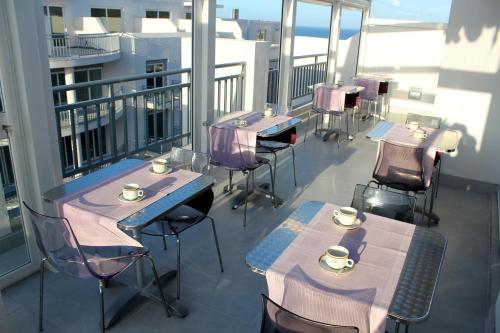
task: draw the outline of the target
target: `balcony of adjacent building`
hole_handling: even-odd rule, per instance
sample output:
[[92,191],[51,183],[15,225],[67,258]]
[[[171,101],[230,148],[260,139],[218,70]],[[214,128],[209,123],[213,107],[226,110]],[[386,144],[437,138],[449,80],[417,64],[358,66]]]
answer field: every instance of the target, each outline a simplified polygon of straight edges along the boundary
[[47,47],[48,51],[50,68],[62,68],[82,66],[86,66],[105,63],[114,61],[120,58],[120,38],[119,34],[113,33],[102,33],[98,34],[80,34],[76,35],[58,34],[54,34],[47,36]]

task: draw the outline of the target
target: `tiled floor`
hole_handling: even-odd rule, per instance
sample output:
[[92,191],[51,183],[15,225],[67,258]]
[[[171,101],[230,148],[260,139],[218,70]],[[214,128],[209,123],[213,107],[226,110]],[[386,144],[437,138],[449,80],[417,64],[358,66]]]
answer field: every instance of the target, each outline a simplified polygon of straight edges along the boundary
[[[333,142],[323,142],[320,138],[310,135],[305,143],[297,145],[298,187],[294,189],[289,154],[281,155],[278,176],[278,192],[286,201],[279,209],[274,209],[268,199],[261,198],[256,205],[249,205],[247,228],[242,228],[242,209],[232,210],[229,203],[230,198],[222,193],[219,184],[211,215],[216,219],[225,269],[224,274],[219,271],[215,248],[209,224],[203,223],[182,235],[182,301],[190,308],[190,314],[184,319],[165,317],[161,307],[154,303],[145,303],[142,307],[110,329],[111,332],[258,332],[261,308],[258,294],[267,292],[265,278],[252,272],[246,267],[244,257],[249,250],[302,203],[309,200],[329,201],[343,205],[350,204],[354,186],[358,183],[367,183],[370,179],[377,145],[360,135],[352,142],[341,146],[339,151]],[[447,235],[449,242],[442,274],[429,320],[411,328],[412,332],[484,332],[487,325],[487,315],[489,310],[488,277],[492,212],[497,207],[494,194],[461,190],[448,181],[441,184],[435,210],[441,217],[441,223],[435,228]],[[98,297],[97,282],[90,280],[84,281],[50,273],[46,277],[45,332],[94,332],[98,330]],[[13,332],[37,332],[38,277],[34,275],[3,291],[4,300]],[[171,239],[168,251],[163,251],[160,239],[145,238],[144,242],[152,248],[152,253],[159,266],[175,266],[175,242]],[[121,287],[113,286],[107,290],[109,303]],[[120,279],[132,281],[133,269]],[[176,285],[173,281],[167,289],[174,295]]]

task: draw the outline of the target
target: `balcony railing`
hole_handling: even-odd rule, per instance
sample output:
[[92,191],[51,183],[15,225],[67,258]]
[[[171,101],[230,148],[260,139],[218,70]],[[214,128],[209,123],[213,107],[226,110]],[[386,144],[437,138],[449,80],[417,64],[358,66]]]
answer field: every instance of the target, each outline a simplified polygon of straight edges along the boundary
[[[297,100],[312,94],[312,90],[308,87],[318,83],[325,82],[326,78],[326,69],[327,65],[326,58],[327,54],[315,54],[311,55],[300,56],[294,57],[293,78],[293,82],[291,98],[292,101]],[[279,69],[274,66],[275,61],[272,61],[268,75],[267,103],[277,103],[278,95],[278,85]],[[303,64],[295,64],[295,62],[303,62]],[[320,58],[325,58],[325,60],[320,60]]]
[[86,34],[84,35],[73,36],[65,35],[56,35],[48,36],[47,39],[49,58],[76,58],[95,55],[104,55],[116,53],[120,51],[120,44],[119,35],[115,34]]
[[[192,127],[192,112],[190,99],[191,89],[191,69],[181,69],[170,71],[160,72],[53,87],[53,93],[64,93],[83,88],[101,87],[107,92],[107,96],[87,101],[64,105],[55,106],[57,128],[63,176],[67,177],[93,170],[126,157],[148,151],[160,153],[166,152],[173,146],[183,146],[191,143]],[[245,62],[216,65],[214,118],[243,108],[244,98]],[[129,87],[142,87],[145,80],[162,77],[164,82],[179,82],[169,85],[137,91]],[[123,89],[126,84],[130,89]]]

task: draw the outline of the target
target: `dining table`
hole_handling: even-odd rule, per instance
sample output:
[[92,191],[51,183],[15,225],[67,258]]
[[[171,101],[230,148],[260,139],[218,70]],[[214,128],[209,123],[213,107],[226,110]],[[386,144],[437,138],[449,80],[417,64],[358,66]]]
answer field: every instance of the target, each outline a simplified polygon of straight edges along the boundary
[[[61,215],[69,214],[75,218],[69,220],[77,238],[82,240],[85,244],[95,246],[142,246],[141,230],[152,223],[156,218],[173,209],[182,205],[213,187],[216,181],[213,177],[175,168],[166,175],[153,175],[149,170],[151,162],[138,159],[125,159],[116,163],[68,182],[49,190],[43,194],[44,200],[53,205]],[[144,276],[143,262],[139,260],[135,262],[135,288],[126,287],[106,311],[106,327],[111,327],[127,313],[147,299],[158,300],[148,289],[152,286],[153,278]],[[137,203],[122,202],[116,198],[123,185],[132,181],[142,183],[146,198]],[[166,302],[172,315],[184,318],[190,311],[175,297],[165,293]],[[165,268],[160,271],[160,279],[162,286],[177,275],[176,270]]]
[[[249,148],[253,147],[257,148],[257,140],[271,140],[278,137],[282,134],[295,128],[301,123],[300,117],[289,116],[285,113],[289,111],[287,107],[283,107],[276,105],[272,105],[273,114],[267,118],[262,112],[242,111],[233,112],[217,120],[213,125],[218,126],[224,126],[235,131],[250,133],[245,139],[252,138],[253,142],[248,142]],[[244,204],[247,197],[250,200],[259,196],[264,196],[269,198],[273,198],[270,183],[264,182],[255,184],[252,180],[252,188],[247,191],[242,183],[236,187],[242,191],[233,199],[232,204],[233,209],[236,209]],[[236,119],[241,119],[250,120],[247,127],[237,127],[232,123]],[[283,204],[283,200],[275,193],[275,202],[278,206]],[[224,187],[224,192],[232,192],[232,183],[230,180],[230,184]]]
[[[315,134],[325,132],[323,136],[323,141],[327,141],[332,135],[336,134],[337,142],[341,143],[341,135],[344,134],[348,140],[352,140],[354,136],[349,131],[349,110],[352,110],[354,120],[354,108],[358,106],[359,102],[359,95],[365,88],[358,85],[319,84],[312,86],[314,88],[312,111],[317,113],[322,116],[327,115],[329,116],[327,128],[322,128],[318,130],[318,118],[316,118]],[[346,117],[346,131],[342,132],[341,120],[339,120],[339,125],[337,128],[334,120],[338,117],[342,117],[344,114]]]
[[[401,324],[409,325],[425,321],[429,316],[440,274],[447,245],[446,237],[437,231],[363,212],[358,212],[361,223],[358,228],[351,230],[335,224],[332,218],[337,205],[318,201],[309,201],[296,208],[291,215],[255,245],[246,255],[246,263],[251,270],[266,277],[270,297],[290,310],[309,319],[345,326],[357,326],[361,332],[384,332],[387,318],[394,320],[397,333]],[[354,262],[354,269],[342,272],[332,272],[321,266],[318,259],[329,245],[340,245],[347,247]]]

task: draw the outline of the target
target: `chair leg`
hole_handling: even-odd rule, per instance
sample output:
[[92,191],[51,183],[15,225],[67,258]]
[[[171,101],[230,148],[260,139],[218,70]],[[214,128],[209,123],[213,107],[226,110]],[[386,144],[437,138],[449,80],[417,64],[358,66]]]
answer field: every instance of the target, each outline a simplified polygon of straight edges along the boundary
[[167,249],[166,234],[165,229],[163,223],[160,223],[162,231],[162,235],[163,247],[166,252]]
[[161,286],[159,277],[153,260],[151,256],[145,254],[145,258],[147,258],[152,268],[152,272],[155,280],[155,282],[158,288],[162,303],[165,312],[167,317],[170,317],[171,315],[166,303],[165,297]]
[[216,247],[218,255],[221,272],[224,272],[220,249],[215,225],[214,220],[212,217],[207,216],[208,219],[210,219],[212,227],[214,237],[216,245]]
[[100,315],[100,322],[101,330],[99,330],[103,333],[105,332],[105,327],[104,308],[104,295],[105,281],[103,280],[99,280],[99,295]]
[[181,276],[180,271],[181,271],[180,262],[180,250],[181,252],[180,245],[180,239],[178,235],[176,235],[177,251],[177,277],[176,275],[177,283],[177,298],[179,301],[180,297],[180,280]]
[[246,176],[246,186],[245,201],[244,216],[243,223],[243,227],[246,227],[247,209],[248,202],[249,184],[249,179],[250,175],[249,173],[254,171],[250,171]]
[[293,172],[294,178],[294,182],[295,188],[297,185],[296,173],[295,158],[295,153],[294,148],[293,146],[289,146],[291,147],[292,155]]
[[405,333],[408,333],[409,331],[409,325],[407,324],[405,324]]
[[438,165],[437,175],[436,179],[436,183],[435,198],[437,198],[438,191],[440,178],[441,170],[441,168],[442,160],[439,160]]
[[276,197],[275,189],[275,185],[272,168],[271,164],[268,164],[270,171],[270,175],[271,181],[273,202],[274,208],[276,208],[278,207]]
[[272,153],[274,156],[274,168],[273,179],[274,183],[276,183],[277,167],[277,156],[276,152],[272,152]]
[[[424,202],[422,210],[422,223],[423,223],[425,218],[426,212],[427,195],[427,193],[425,192],[423,193],[424,197]],[[430,227],[430,219],[428,222],[428,227]]]
[[40,269],[40,274],[39,299],[39,331],[42,332],[43,330],[43,308],[44,288],[44,278],[45,262],[45,258],[41,260]]

